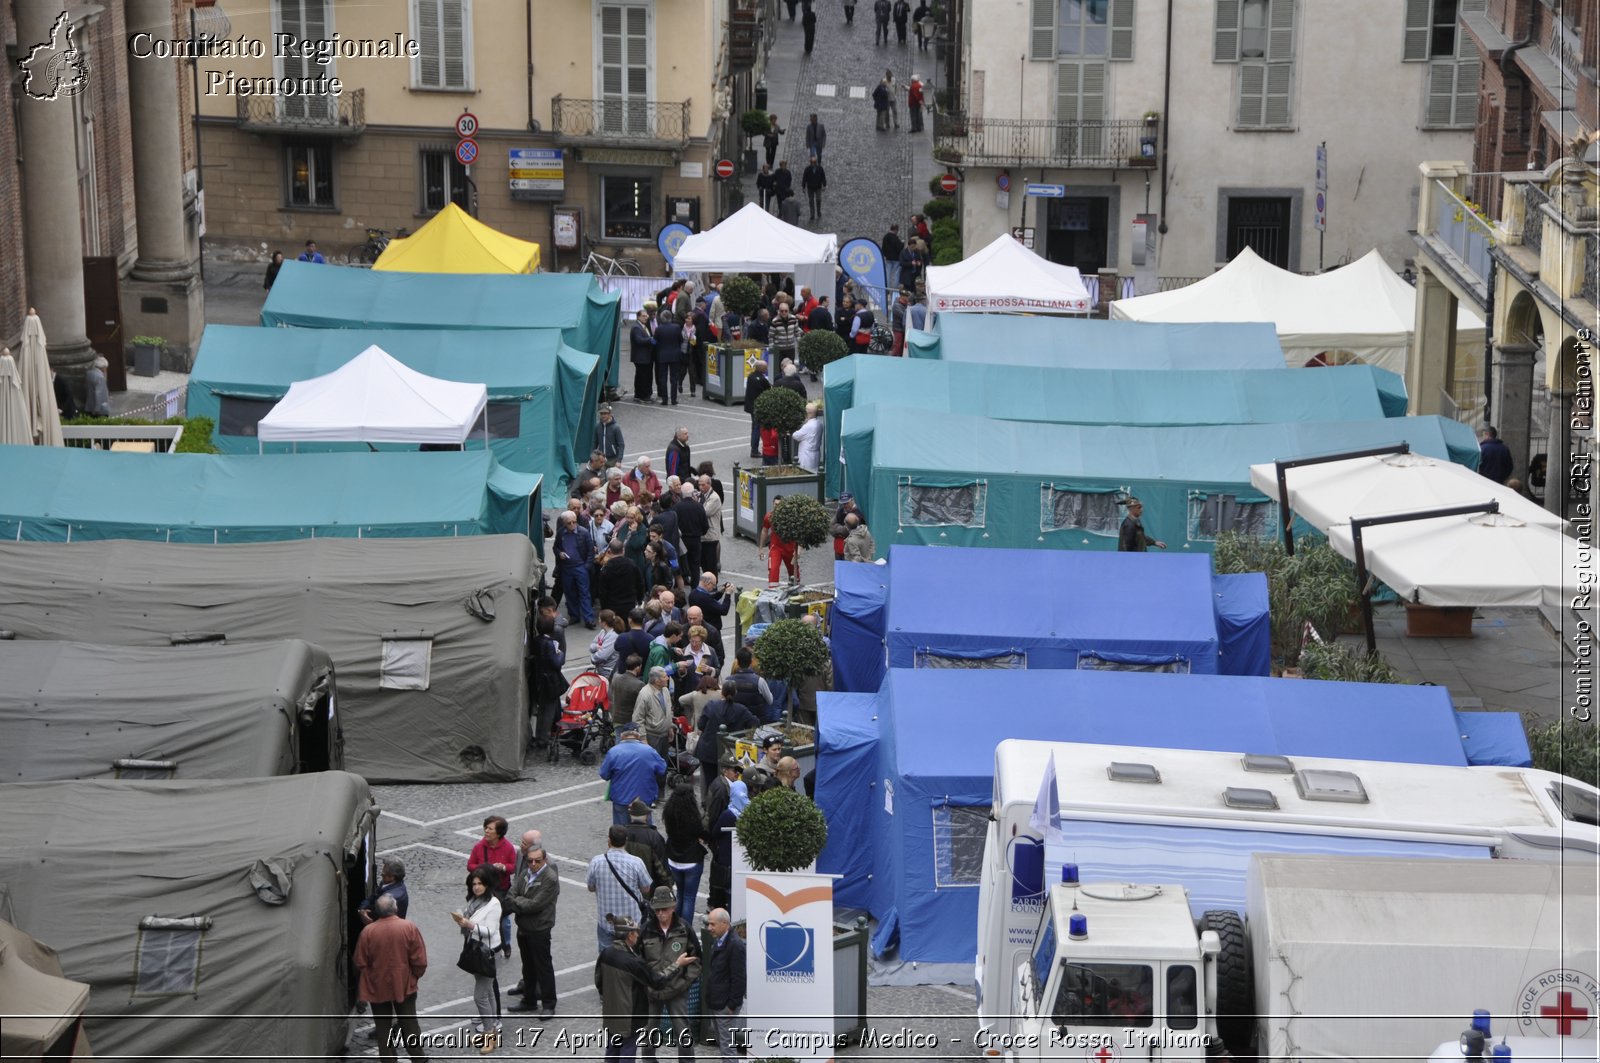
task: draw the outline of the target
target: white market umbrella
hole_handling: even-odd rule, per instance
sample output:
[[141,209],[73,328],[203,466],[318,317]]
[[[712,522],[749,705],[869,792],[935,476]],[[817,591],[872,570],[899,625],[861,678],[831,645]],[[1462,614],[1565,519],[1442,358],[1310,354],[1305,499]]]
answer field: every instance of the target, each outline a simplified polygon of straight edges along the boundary
[[64,446],[59,413],[50,372],[45,333],[37,311],[31,307],[25,321],[18,365],[32,428],[33,441],[41,445]]
[[0,444],[21,445],[33,445],[34,441],[32,425],[26,398],[23,392],[19,368],[9,349],[0,350]]

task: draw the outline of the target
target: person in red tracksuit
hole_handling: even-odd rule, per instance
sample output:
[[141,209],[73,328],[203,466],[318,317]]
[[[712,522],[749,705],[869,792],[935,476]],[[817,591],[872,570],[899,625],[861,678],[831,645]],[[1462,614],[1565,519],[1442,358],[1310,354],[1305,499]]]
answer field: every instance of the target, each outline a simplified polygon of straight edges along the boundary
[[772,526],[772,514],[770,510],[763,521],[758,547],[768,551],[769,583],[774,584],[778,583],[780,565],[787,567],[790,580],[795,583],[799,582],[797,555],[797,544],[783,539]]

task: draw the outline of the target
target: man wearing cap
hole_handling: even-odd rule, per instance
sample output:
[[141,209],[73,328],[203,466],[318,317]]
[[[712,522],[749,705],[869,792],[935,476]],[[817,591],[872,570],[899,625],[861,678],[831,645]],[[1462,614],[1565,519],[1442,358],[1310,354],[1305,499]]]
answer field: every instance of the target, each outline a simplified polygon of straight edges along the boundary
[[598,409],[599,419],[596,426],[593,449],[603,454],[606,466],[611,467],[617,466],[624,454],[624,437],[621,429],[614,419],[612,407],[608,404],[601,404]]
[[662,756],[643,741],[639,725],[630,722],[621,728],[618,743],[608,751],[599,769],[599,777],[609,782],[610,799],[613,805],[613,825],[623,827],[628,823],[627,807],[636,797],[644,800],[646,804],[653,805],[659,797],[661,783],[665,777],[667,766]]
[[650,874],[653,888],[657,890],[670,886],[673,880],[667,865],[667,850],[665,840],[660,833],[650,822],[651,808],[640,799],[636,799],[628,806],[629,822],[625,828],[627,838],[626,847],[627,851],[641,860]]
[[[654,993],[647,1021],[653,1035],[663,1007],[669,1016],[671,1034],[661,1042],[666,1046],[676,1045],[679,1061],[694,1059],[694,1041],[688,1010],[689,993],[700,974],[700,945],[692,929],[675,911],[676,899],[672,888],[657,888],[650,901],[654,917],[641,930],[640,952],[644,960],[666,983]],[[644,1058],[656,1059],[656,1036],[645,1039]],[[679,956],[690,956],[693,962],[683,966],[678,963]]]
[[555,924],[560,882],[557,871],[549,867],[546,853],[538,845],[525,845],[519,867],[513,878],[505,903],[515,916],[517,945],[521,963],[523,992],[521,1000],[509,1006],[511,1012],[532,1012],[539,1009],[541,1021],[548,1021],[554,1016],[556,1003],[556,983],[551,948],[552,931]]
[[[667,982],[638,953],[640,929],[638,920],[618,916],[611,920],[612,940],[596,960],[595,985],[600,994],[607,1044],[604,1060],[609,1061],[633,1060],[638,1045],[644,1040],[650,1007],[648,991],[661,989]],[[674,970],[688,967],[695,960],[685,951],[669,966]]]
[[653,887],[648,871],[641,860],[626,850],[627,836],[625,827],[614,825],[607,830],[607,850],[591,859],[586,878],[587,889],[596,896],[597,914],[597,939],[600,952],[611,943],[610,924],[614,918],[638,919]]
[[1118,552],[1145,552],[1151,544],[1162,550],[1167,549],[1164,541],[1149,539],[1142,524],[1142,502],[1135,497],[1130,496],[1124,502],[1127,513],[1120,526]]

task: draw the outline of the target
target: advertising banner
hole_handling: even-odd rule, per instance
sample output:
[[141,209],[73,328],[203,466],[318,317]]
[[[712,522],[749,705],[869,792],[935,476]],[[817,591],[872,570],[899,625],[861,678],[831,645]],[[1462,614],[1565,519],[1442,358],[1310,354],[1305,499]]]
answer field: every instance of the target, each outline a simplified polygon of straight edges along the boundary
[[743,892],[747,894],[746,949],[747,971],[746,1017],[749,1024],[751,1057],[786,1057],[804,1061],[833,1061],[836,1039],[834,1019],[833,876],[805,873],[749,872]]

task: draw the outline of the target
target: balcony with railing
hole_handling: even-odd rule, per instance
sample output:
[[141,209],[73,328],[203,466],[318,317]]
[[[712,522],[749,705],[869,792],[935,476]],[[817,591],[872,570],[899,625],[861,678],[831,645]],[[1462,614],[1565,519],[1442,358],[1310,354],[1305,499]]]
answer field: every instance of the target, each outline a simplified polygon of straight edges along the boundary
[[952,165],[995,166],[1036,166],[1067,169],[1147,169],[1156,166],[1159,123],[1143,120],[1059,121],[1047,119],[994,119],[972,116],[964,111],[936,112],[933,125],[934,159]]
[[337,95],[273,96],[238,96],[237,101],[237,118],[240,129],[247,132],[302,137],[355,137],[364,132],[366,123],[364,89],[359,88]]
[[622,96],[599,99],[574,99],[557,95],[552,101],[552,120],[556,143],[561,145],[634,147],[660,149],[682,148],[690,138],[690,103],[648,100]]
[[1500,240],[1496,230],[1486,215],[1480,213],[1476,206],[1460,196],[1445,182],[1433,179],[1433,235],[1441,249],[1453,258],[1452,264],[1460,277],[1477,288],[1484,289],[1492,267],[1491,249]]

